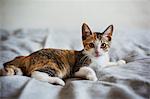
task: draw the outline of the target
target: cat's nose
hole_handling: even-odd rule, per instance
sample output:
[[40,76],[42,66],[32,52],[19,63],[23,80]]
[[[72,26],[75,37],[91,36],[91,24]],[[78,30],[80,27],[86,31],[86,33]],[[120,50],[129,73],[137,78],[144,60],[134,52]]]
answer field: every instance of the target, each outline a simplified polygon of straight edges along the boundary
[[99,57],[100,55],[99,51],[95,51],[95,57]]
[[99,54],[99,51],[97,50],[94,52],[97,54]]

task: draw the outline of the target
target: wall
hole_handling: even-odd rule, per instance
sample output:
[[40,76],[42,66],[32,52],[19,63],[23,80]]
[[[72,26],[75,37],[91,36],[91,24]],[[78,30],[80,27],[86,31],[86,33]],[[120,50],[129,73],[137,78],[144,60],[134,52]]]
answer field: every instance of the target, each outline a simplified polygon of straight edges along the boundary
[[104,29],[102,28],[110,24],[114,24],[117,27],[137,28],[141,28],[148,29],[150,26],[150,1],[148,0],[86,0],[34,0],[0,0],[0,23],[2,28],[6,28],[12,30],[20,28],[46,28],[44,27],[53,28],[59,28],[59,29],[63,28],[70,30],[74,29],[79,30],[82,23],[85,22],[89,23],[95,30]]
[[1,1],[0,2],[0,27],[2,27],[2,9],[3,7]]

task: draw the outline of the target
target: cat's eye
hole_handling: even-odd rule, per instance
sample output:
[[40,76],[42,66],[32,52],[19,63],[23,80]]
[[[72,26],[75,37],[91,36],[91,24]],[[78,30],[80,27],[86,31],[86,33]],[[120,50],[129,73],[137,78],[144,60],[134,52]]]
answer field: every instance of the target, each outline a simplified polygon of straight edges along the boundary
[[92,48],[94,48],[94,44],[92,43],[91,43],[88,45]]
[[105,48],[106,46],[105,42],[104,44],[103,42],[101,45],[101,48]]

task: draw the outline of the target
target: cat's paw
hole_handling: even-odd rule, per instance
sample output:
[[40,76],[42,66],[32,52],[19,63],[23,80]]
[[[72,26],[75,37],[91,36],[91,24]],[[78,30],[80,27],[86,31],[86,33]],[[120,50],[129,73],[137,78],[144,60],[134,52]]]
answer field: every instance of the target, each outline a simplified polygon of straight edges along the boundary
[[58,85],[65,86],[65,82],[63,80],[59,80],[57,83]]
[[50,83],[59,85],[64,86],[65,84],[65,82],[61,79],[57,77],[51,77],[50,81],[48,82]]
[[93,81],[97,81],[99,79],[95,76],[97,75],[88,75],[87,74],[86,79]]
[[119,65],[127,64],[126,63],[126,61],[124,60],[120,60],[116,63]]

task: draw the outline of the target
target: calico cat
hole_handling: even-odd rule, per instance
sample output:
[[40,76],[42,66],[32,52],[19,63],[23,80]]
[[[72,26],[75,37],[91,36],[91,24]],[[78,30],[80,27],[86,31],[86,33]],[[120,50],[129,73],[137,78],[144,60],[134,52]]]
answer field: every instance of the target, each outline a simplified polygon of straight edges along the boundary
[[123,60],[115,63],[113,62],[109,62],[109,57],[108,52],[110,48],[111,41],[112,39],[113,25],[111,25],[103,32],[102,33],[98,32],[92,32],[88,26],[85,22],[82,26],[82,38],[84,49],[80,51],[71,50],[53,49],[52,48],[46,49],[42,49],[29,55],[30,56],[21,56],[17,57],[11,61],[4,63],[4,69],[1,69],[2,75],[23,75],[27,76],[43,81],[48,82],[53,84],[53,83],[61,85],[65,85],[65,81],[61,80],[69,77],[81,77],[89,80],[96,81],[98,80],[94,71],[91,67],[96,64],[100,66],[117,65],[126,63]]

